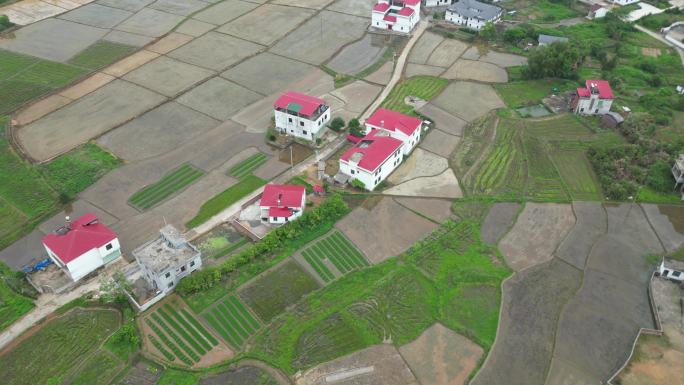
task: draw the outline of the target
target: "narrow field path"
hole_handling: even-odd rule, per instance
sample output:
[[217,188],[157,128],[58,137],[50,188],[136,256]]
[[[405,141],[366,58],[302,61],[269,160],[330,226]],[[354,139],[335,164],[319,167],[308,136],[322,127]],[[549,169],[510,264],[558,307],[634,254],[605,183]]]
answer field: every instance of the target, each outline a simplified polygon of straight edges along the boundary
[[683,67],[684,65],[684,50],[676,46],[659,34],[648,29],[638,24],[634,24],[634,27],[643,32],[675,49],[678,53],[680,57]]

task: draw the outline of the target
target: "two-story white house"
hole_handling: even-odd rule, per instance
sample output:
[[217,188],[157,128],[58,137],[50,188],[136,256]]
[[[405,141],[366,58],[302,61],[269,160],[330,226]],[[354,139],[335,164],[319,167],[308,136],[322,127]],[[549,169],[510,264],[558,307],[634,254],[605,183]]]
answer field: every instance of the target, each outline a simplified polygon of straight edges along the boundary
[[571,105],[575,114],[588,115],[602,115],[609,112],[615,98],[611,88],[609,82],[604,80],[586,80],[586,87],[581,87],[576,89],[576,94],[572,100]]
[[445,13],[445,20],[457,24],[476,30],[482,29],[487,22],[495,23],[500,20],[503,12],[502,8],[490,4],[484,3],[474,0],[461,0],[448,7]]
[[612,0],[613,3],[620,6],[630,5],[631,4],[637,3],[641,0]]
[[282,94],[274,103],[275,125],[276,129],[281,133],[311,141],[313,141],[321,136],[325,129],[326,125],[331,120],[331,110],[324,100],[297,92],[290,91]]
[[133,255],[141,270],[141,274],[153,290],[159,291],[165,294],[173,290],[178,283],[180,279],[201,268],[202,266],[201,252],[193,245],[173,226],[169,224],[161,228],[159,237],[139,247],[133,251]]
[[75,282],[101,267],[116,260],[121,254],[119,242],[116,233],[100,222],[96,215],[91,213],[87,213],[72,222],[68,218],[64,226],[42,238],[42,242],[47,253],[51,260],[59,267]]
[[259,204],[261,211],[261,221],[276,225],[284,224],[298,218],[303,214],[306,203],[306,190],[304,186],[296,185],[267,184],[264,189]]
[[422,4],[425,8],[426,7],[447,6],[451,4],[452,4],[453,0],[422,0]]
[[372,130],[353,147],[344,153],[339,160],[340,172],[349,176],[352,181],[357,180],[363,183],[365,189],[371,191],[391,174],[401,163],[403,159],[403,153],[402,149],[404,142],[391,136],[387,131],[377,130]]
[[390,30],[396,32],[409,34],[420,20],[420,10],[421,0],[381,0],[372,8],[371,15],[371,27],[378,29]]
[[405,115],[395,111],[380,108],[365,121],[366,133],[370,132],[373,130],[379,130],[387,132],[390,136],[403,142],[402,151],[403,155],[407,155],[416,147],[420,140],[421,136],[421,129],[422,121],[418,118]]

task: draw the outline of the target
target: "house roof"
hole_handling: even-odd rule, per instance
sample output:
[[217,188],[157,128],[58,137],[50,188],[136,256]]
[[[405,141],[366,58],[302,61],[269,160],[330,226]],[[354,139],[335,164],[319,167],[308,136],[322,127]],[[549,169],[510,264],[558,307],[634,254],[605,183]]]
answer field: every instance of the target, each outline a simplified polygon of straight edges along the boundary
[[373,11],[376,12],[381,12],[383,13],[389,9],[390,7],[389,3],[381,2],[379,3],[378,3],[373,7]]
[[363,139],[362,137],[358,137],[351,134],[348,134],[346,137],[348,141],[349,141],[355,144],[359,142]]
[[609,82],[605,80],[586,80],[586,89],[590,91],[594,88],[597,89],[598,95],[599,93],[599,98],[604,99],[614,99],[614,95],[610,86]]
[[61,229],[54,233],[47,234],[42,241],[65,265],[81,256],[92,249],[101,247],[117,238],[117,234],[103,224],[100,223],[96,215],[92,213],[87,213],[82,216],[71,223],[70,229],[65,228]]
[[610,111],[604,114],[605,115],[610,117],[618,124],[624,122],[624,118],[619,114],[615,112],[610,112]]
[[538,38],[538,43],[541,44],[551,44],[555,42],[568,42],[569,40],[568,38],[564,37],[555,36],[540,34]]
[[313,188],[314,191],[318,193],[324,193],[325,191],[324,187],[320,185],[314,185]]
[[590,91],[586,88],[580,88],[582,87],[578,88],[577,87],[576,91],[579,97],[590,97]]
[[389,15],[385,15],[383,18],[384,21],[392,22],[396,22],[397,20],[396,16]]
[[298,113],[299,115],[312,116],[321,105],[325,105],[325,100],[293,91],[289,91],[282,94],[274,103],[274,107]]
[[370,172],[374,171],[388,158],[398,149],[403,145],[403,141],[391,137],[386,133],[383,134],[380,130],[372,130],[369,134],[364,137],[361,141],[342,155],[341,160],[349,162],[350,161],[358,163],[358,166]]
[[502,9],[499,7],[474,0],[461,0],[447,7],[448,11],[456,13],[463,17],[478,18],[486,21],[491,20],[501,13]]
[[413,134],[416,129],[420,128],[422,121],[417,118],[405,115],[395,111],[379,108],[372,116],[367,119],[365,124],[391,131],[400,131],[409,136]]
[[408,7],[403,7],[397,14],[397,15],[404,16],[411,16],[414,12],[414,10],[413,9]]
[[284,217],[288,218],[292,216],[293,215],[292,211],[288,208],[280,207],[270,207],[269,210],[269,214],[267,214],[271,217]]
[[305,194],[305,187],[298,185],[289,185],[269,184],[265,186],[260,203],[260,206],[274,207],[287,208],[287,207],[298,208],[302,207],[302,198]]
[[414,6],[420,4],[421,0],[404,0],[403,3],[408,6]]

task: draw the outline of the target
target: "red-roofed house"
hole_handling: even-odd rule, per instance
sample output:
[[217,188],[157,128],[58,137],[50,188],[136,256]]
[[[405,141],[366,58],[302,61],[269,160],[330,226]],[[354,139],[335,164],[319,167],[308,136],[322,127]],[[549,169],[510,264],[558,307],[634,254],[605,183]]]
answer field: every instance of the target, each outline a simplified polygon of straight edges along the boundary
[[571,103],[571,106],[576,114],[589,115],[602,115],[610,111],[612,103],[615,98],[611,88],[609,82],[604,80],[587,80],[585,88],[576,88],[576,94]]
[[293,220],[299,217],[303,214],[306,202],[306,191],[304,186],[296,185],[289,185],[269,184],[265,186],[260,202],[261,216],[262,221],[274,224],[283,224]]
[[319,138],[331,117],[330,109],[323,99],[310,96],[301,93],[289,91],[282,94],[274,103],[275,123],[276,128],[282,133],[312,141]]
[[421,127],[422,123],[421,119],[402,114],[395,111],[380,108],[364,122],[368,133],[373,130],[381,130],[386,132],[392,137],[402,141],[404,145],[402,150],[404,155],[408,155],[417,145],[421,137]]
[[380,0],[372,9],[372,19],[371,26],[378,29],[383,29],[403,33],[409,33],[420,20],[420,10],[421,0]]
[[391,174],[401,163],[403,159],[402,149],[404,142],[391,136],[388,132],[379,130],[373,130],[353,147],[344,153],[341,157],[339,162],[340,166],[340,172],[350,177],[350,180],[357,180],[363,183],[367,190],[371,191]]
[[87,213],[71,223],[67,220],[65,226],[45,236],[42,241],[47,253],[54,263],[65,271],[73,281],[77,281],[102,266],[113,261],[121,255],[120,246],[117,236],[110,228],[99,222],[98,218],[92,213]]

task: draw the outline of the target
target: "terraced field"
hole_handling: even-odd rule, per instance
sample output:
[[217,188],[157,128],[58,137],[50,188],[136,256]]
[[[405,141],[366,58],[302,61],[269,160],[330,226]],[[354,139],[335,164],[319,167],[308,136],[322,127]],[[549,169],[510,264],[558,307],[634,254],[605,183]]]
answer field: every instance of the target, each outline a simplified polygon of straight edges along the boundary
[[413,108],[405,103],[404,100],[407,96],[415,96],[425,100],[429,100],[438,95],[444,88],[448,84],[448,80],[436,77],[426,76],[416,76],[403,81],[394,87],[386,99],[382,102],[381,107],[408,114],[413,113]]
[[150,341],[168,361],[175,362],[179,361],[190,367],[198,361],[220,343],[202,324],[185,309],[177,309],[167,303],[145,317],[144,321],[154,333],[147,336]]
[[151,208],[180,190],[186,187],[204,175],[203,171],[189,164],[185,164],[166,175],[157,182],[146,187],[134,194],[129,200],[130,204],[142,211]]
[[523,144],[528,157],[529,175],[528,184],[526,194],[528,198],[540,200],[564,200],[569,198],[564,187],[557,169],[555,167],[547,151],[546,144],[531,134],[525,133],[523,136]]
[[93,44],[69,60],[69,63],[77,66],[95,70],[110,64],[126,56],[135,50],[136,48],[132,46],[102,40]]
[[260,166],[264,164],[268,159],[263,153],[258,153],[253,155],[229,169],[228,171],[228,175],[236,178],[241,179],[252,173],[256,169]]
[[306,261],[323,280],[323,281],[328,282],[334,279],[335,275],[325,262],[327,261],[332,264],[339,273],[344,274],[350,271],[368,266],[368,262],[359,250],[340,233],[335,231],[330,235],[321,239],[303,251],[302,255]]
[[236,349],[239,349],[248,338],[258,330],[261,326],[259,321],[235,295],[230,295],[217,303],[211,308],[203,313],[203,317],[205,318],[215,331],[219,333],[224,339],[227,342]]

